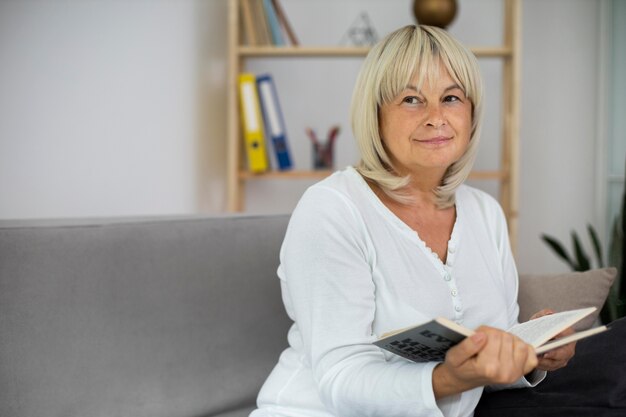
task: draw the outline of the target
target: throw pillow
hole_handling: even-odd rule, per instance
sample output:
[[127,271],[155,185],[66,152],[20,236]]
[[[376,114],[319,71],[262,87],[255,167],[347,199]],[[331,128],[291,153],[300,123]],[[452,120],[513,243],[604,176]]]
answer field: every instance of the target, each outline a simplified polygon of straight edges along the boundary
[[617,274],[616,268],[604,268],[580,272],[573,272],[558,274],[520,274],[518,301],[520,307],[519,322],[527,321],[533,314],[542,309],[549,308],[557,312],[595,306],[598,310],[575,325],[575,330],[581,330],[591,327],[594,323],[608,295],[609,290]]

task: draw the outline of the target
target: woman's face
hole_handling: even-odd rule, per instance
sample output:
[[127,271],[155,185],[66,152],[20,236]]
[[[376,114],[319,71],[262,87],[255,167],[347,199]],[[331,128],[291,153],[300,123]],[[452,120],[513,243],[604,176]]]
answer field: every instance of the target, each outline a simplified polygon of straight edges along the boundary
[[412,173],[428,173],[443,176],[447,168],[464,154],[470,140],[472,124],[472,105],[462,89],[450,76],[444,65],[440,63],[438,76],[434,77],[432,85],[426,79],[420,91],[417,90],[417,77],[397,96],[390,102],[382,105],[379,111],[380,134],[389,155],[400,176]]

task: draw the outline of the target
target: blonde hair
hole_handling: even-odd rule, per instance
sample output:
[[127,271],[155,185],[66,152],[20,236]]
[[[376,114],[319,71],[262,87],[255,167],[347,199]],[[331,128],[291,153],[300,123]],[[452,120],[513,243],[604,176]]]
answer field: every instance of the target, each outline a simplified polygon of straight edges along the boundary
[[398,176],[380,137],[378,113],[381,105],[389,102],[399,94],[414,77],[418,76],[418,89],[426,81],[437,76],[439,62],[443,64],[454,81],[463,89],[466,96],[472,104],[472,128],[469,145],[464,154],[448,168],[440,185],[434,191],[438,207],[445,208],[455,204],[455,190],[464,182],[470,172],[477,153],[482,115],[482,81],[477,61],[474,55],[445,31],[435,27],[410,25],[397,30],[388,35],[371,49],[365,60],[357,79],[352,99],[351,118],[352,128],[362,157],[356,168],[363,177],[376,183],[387,195],[399,202],[408,203],[412,200],[403,190],[410,181],[410,176]]

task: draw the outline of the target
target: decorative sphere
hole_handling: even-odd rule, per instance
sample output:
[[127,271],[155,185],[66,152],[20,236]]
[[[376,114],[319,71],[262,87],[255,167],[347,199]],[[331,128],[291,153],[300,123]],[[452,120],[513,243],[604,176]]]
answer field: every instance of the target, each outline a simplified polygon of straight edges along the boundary
[[457,8],[456,0],[414,0],[413,7],[413,11],[418,23],[421,24],[435,26],[442,28],[446,27],[453,21],[456,14]]

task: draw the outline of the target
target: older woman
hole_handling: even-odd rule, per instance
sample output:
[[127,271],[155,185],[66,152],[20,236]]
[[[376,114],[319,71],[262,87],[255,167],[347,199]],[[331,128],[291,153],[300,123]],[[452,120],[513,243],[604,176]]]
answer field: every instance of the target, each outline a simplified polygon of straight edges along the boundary
[[[470,172],[478,146],[482,106],[482,85],[476,58],[442,29],[408,26],[388,35],[370,51],[355,85],[352,107],[352,126],[362,157],[357,167],[349,167],[309,188],[294,211],[281,251],[279,272],[286,311],[294,322],[288,336],[289,344],[260,392],[254,416],[471,416],[485,385],[529,386],[543,375],[532,370],[561,368],[573,354],[573,345],[561,348],[538,360],[531,346],[501,330],[517,322],[517,273],[509,245],[506,222],[498,203],[485,193],[462,184]],[[443,363],[413,363],[379,349],[371,343],[384,333],[442,315],[479,331],[450,350]]]

